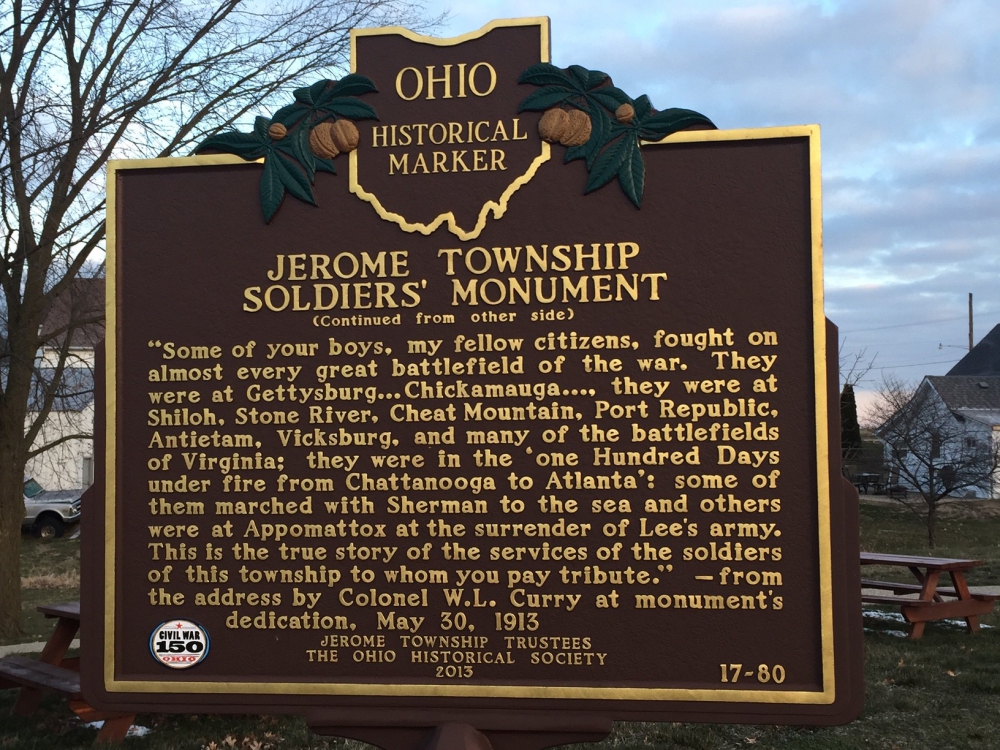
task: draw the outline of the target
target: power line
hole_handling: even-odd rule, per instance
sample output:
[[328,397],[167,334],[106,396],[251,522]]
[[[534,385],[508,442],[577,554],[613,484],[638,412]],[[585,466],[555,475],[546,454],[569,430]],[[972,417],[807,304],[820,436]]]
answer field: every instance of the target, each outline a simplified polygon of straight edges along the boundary
[[870,328],[866,329],[857,329],[849,331],[842,331],[843,334],[883,330],[932,324],[943,322],[950,322],[958,320],[965,320],[966,316],[960,316],[951,318],[903,324]]
[[889,366],[876,367],[870,368],[875,370],[898,369],[935,364],[953,363],[957,360],[954,359],[947,360],[942,360],[929,362],[915,363],[903,365]]

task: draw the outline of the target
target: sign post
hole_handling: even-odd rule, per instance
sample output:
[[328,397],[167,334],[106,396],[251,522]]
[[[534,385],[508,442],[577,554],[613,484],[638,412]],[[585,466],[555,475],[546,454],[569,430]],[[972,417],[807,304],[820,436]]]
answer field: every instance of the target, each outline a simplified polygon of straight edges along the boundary
[[655,109],[646,97],[626,94],[601,72],[549,63],[547,18],[496,22],[455,40],[430,39],[396,28],[354,32],[351,76],[297,90],[294,101],[247,132],[214,135],[191,158],[112,162],[108,178],[108,313],[100,496],[87,513],[83,614],[85,695],[95,704],[120,711],[302,712],[317,731],[356,737],[389,747],[417,747],[432,732],[438,747],[540,747],[601,737],[615,719],[831,724],[853,719],[862,699],[856,509],[840,481],[835,329],[823,318],[819,127],[719,130],[699,112]]

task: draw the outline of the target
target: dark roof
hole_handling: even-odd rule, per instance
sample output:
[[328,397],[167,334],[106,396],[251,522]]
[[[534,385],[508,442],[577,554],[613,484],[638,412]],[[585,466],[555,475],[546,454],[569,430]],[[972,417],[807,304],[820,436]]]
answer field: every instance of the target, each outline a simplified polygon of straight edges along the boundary
[[[104,313],[105,295],[105,278],[83,278],[76,279],[61,293],[50,302],[44,313],[40,331],[45,347],[56,347],[62,344],[68,332],[67,326],[74,322],[79,324],[72,331],[71,345],[76,348],[92,348],[105,337]],[[50,340],[44,340],[54,334]]]
[[[52,405],[52,411],[80,411],[93,401],[95,386],[92,369],[88,367],[64,368]],[[55,368],[39,368],[35,373],[33,385],[28,404],[28,411],[40,411],[44,403],[44,394],[51,388],[55,374]]]
[[910,409],[922,410],[932,390],[936,392],[948,410],[960,420],[969,419],[991,427],[1000,425],[1000,376],[946,376],[926,376],[914,393],[910,401],[875,430],[875,434],[884,440],[887,429],[893,426],[898,416]]
[[946,375],[951,376],[962,376],[987,375],[1000,376],[1000,324],[998,324],[955,365]]
[[1000,376],[927,376],[926,379],[941,397],[947,407],[952,410],[973,410],[977,409],[990,410],[1000,409]]

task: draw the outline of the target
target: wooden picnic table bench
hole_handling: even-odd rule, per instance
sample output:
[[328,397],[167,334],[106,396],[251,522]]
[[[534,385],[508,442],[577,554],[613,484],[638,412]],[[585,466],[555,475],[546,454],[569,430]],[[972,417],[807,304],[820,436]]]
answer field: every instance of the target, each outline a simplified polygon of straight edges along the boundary
[[56,627],[37,659],[14,655],[0,658],[0,688],[22,687],[13,708],[16,713],[28,715],[37,709],[45,692],[52,691],[68,696],[71,708],[84,722],[105,721],[97,737],[97,742],[120,742],[126,735],[136,715],[101,711],[93,708],[84,700],[80,692],[79,658],[64,658],[79,629],[80,621],[80,607],[78,601],[62,603],[40,606],[36,609],[48,618],[57,618]]
[[[966,571],[983,564],[981,560],[974,560],[863,552],[860,556],[862,565],[882,565],[908,568],[918,583],[907,583],[866,579],[861,580],[863,602],[900,606],[904,617],[910,624],[910,639],[920,639],[927,621],[964,617],[969,633],[979,631],[978,616],[993,611],[997,595],[970,593],[965,577]],[[953,587],[938,587],[942,573],[949,573]],[[865,590],[887,591],[886,595],[865,593]]]

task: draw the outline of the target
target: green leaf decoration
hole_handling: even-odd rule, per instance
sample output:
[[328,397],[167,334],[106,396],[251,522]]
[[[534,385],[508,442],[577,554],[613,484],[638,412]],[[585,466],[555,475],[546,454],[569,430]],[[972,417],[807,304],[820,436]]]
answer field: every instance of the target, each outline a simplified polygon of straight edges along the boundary
[[330,96],[338,97],[359,96],[364,94],[377,92],[377,89],[373,81],[365,76],[357,74],[350,74],[339,81],[335,82],[329,91]]
[[278,149],[291,155],[305,169],[310,182],[314,182],[317,157],[313,154],[309,146],[307,130],[300,128],[294,131],[283,140],[278,142]]
[[262,142],[256,133],[250,134],[235,132],[229,132],[210,137],[201,143],[198,150],[211,150],[238,155],[247,160],[255,160],[261,158],[267,151],[268,145]]
[[605,108],[613,112],[621,105],[627,103],[631,103],[629,98],[622,90],[610,86],[591,92],[590,96]]
[[[562,70],[548,63],[540,63],[526,68],[517,82],[540,87],[524,98],[517,111],[543,111],[556,107],[580,109],[588,114],[591,122],[591,135],[586,144],[566,148],[564,163],[584,158],[588,172],[584,193],[589,194],[617,178],[624,193],[637,208],[641,207],[645,178],[645,167],[641,152],[641,140],[659,140],[675,132],[689,127],[716,128],[710,120],[696,111],[674,108],[657,112],[646,95],[633,99],[614,85],[606,73],[574,65]],[[619,122],[616,118],[617,109],[628,103],[636,112],[629,122]]]
[[565,90],[565,88],[554,86],[549,86],[537,90],[533,92],[520,103],[519,111],[542,111],[562,103],[574,96],[574,92]]
[[283,107],[276,111],[271,122],[278,122],[290,128],[294,126],[305,116],[309,113],[310,108],[300,103],[294,103]]
[[610,78],[607,74],[601,71],[592,71],[577,65],[573,65],[566,70],[576,79],[583,90],[587,90],[592,89],[601,85]]
[[315,165],[316,171],[320,171],[332,174],[336,174],[336,170],[332,159],[316,157],[315,160]]
[[315,83],[308,87],[309,94],[313,104],[318,105],[320,104],[323,98],[328,92],[333,82],[327,79],[324,79]]
[[315,105],[316,99],[322,95],[330,82],[324,79],[313,84],[307,87],[303,87],[295,90],[293,94],[296,100],[305,104],[311,105]]
[[265,161],[260,184],[260,193],[261,205],[266,222],[270,222],[280,205],[284,197],[285,189],[275,166],[277,159],[270,159]]
[[300,164],[278,152],[277,157],[272,160],[280,180],[286,189],[295,197],[314,206],[315,202],[312,190],[311,182]]
[[[260,185],[260,199],[265,221],[269,223],[280,208],[286,192],[302,201],[316,206],[313,186],[317,172],[336,174],[333,160],[319,157],[311,151],[309,136],[313,128],[325,121],[340,119],[357,120],[378,120],[377,114],[371,106],[355,97],[377,91],[374,82],[362,75],[352,73],[339,81],[321,80],[293,92],[295,101],[278,109],[271,118],[256,116],[251,133],[232,131],[209,136],[195,148],[195,153],[213,152],[230,153],[249,161],[264,159]],[[285,128],[275,128],[275,138],[271,137],[271,125],[279,124]]]
[[700,126],[715,129],[714,125],[710,120],[699,113],[685,109],[672,108],[647,116],[640,124],[640,133],[644,139],[657,140],[683,129],[694,126]]
[[354,97],[368,93],[376,92],[377,88],[371,80],[365,76],[357,74],[351,74],[338,81],[324,80],[316,82],[310,86],[298,89],[294,92],[295,98],[300,102],[315,107],[322,107],[334,99],[339,98]]
[[621,138],[602,151],[596,160],[585,188],[585,194],[588,194],[610,182],[618,173],[628,154],[630,143],[630,138]]
[[636,114],[636,120],[642,120],[650,114],[652,110],[652,105],[647,95],[642,95],[635,99],[633,103]]
[[344,118],[353,120],[378,119],[377,115],[372,107],[364,102],[351,97],[338,97],[320,106],[320,110],[334,115],[339,118]]
[[601,152],[601,148],[610,140],[608,134],[611,128],[611,121],[601,113],[600,107],[593,103],[588,110],[590,117],[590,139],[581,146],[566,149],[566,156],[563,163],[567,164],[575,159],[587,159],[587,170],[593,169],[597,156]]
[[591,138],[586,145],[567,147],[564,158],[564,164],[580,158],[587,158],[587,149],[589,144],[594,141],[594,135],[592,130]]
[[266,143],[270,141],[270,137],[268,131],[271,121],[267,118],[256,116],[254,123],[254,133],[261,141]]
[[[547,63],[541,63],[530,67],[519,77],[519,83],[528,83],[545,87],[542,91],[547,91],[554,95],[557,90],[566,94],[565,100],[582,110],[587,109],[588,102],[597,90],[606,91],[605,84],[610,81],[607,75],[599,71],[589,71],[579,66],[573,66],[565,71]],[[519,111],[541,111],[550,107],[543,95],[534,100],[530,96],[519,105]],[[622,97],[627,98],[624,93],[614,89]]]
[[548,63],[540,63],[530,67],[523,72],[519,78],[518,83],[528,83],[536,86],[559,85],[565,85],[567,80],[566,74],[561,70]]
[[637,208],[641,208],[641,204],[644,185],[645,168],[638,139],[634,138],[627,138],[628,152],[623,160],[618,173],[619,182],[627,197]]

